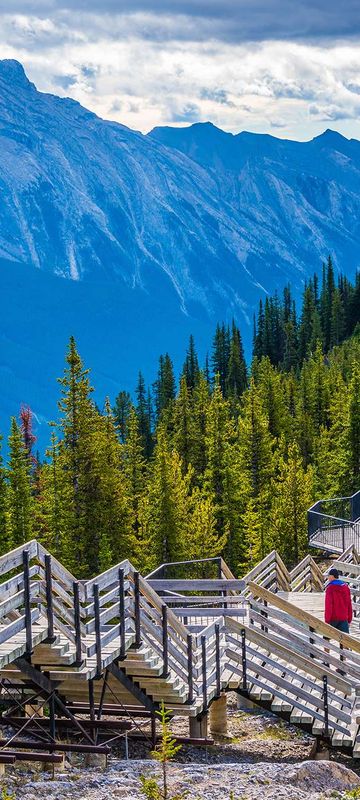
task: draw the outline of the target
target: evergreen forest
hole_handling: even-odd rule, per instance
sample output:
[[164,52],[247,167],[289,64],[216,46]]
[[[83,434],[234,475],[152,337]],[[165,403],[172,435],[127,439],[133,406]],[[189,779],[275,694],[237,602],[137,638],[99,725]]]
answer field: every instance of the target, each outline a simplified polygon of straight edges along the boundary
[[307,553],[307,509],[317,498],[350,494],[360,488],[360,274],[353,283],[341,275],[336,281],[330,257],[319,281],[316,275],[305,285],[301,306],[297,308],[288,285],[281,298],[276,295],[261,302],[254,323],[253,359],[250,365],[245,362],[241,332],[236,322],[218,325],[205,364],[200,364],[194,340],[191,336],[178,381],[169,353],[161,355],[155,384],[146,386],[141,372],[134,396],[121,390],[113,403],[107,398],[102,410],[95,404],[89,371],[82,362],[74,338],[70,338],[63,375],[59,380],[59,418],[49,426],[49,447],[43,459],[36,452],[31,410],[25,405],[11,421],[6,464],[0,461],[0,523],[2,552],[36,537],[78,577],[88,578],[127,557],[144,574],[164,562],[222,555],[238,576],[275,547],[290,567]]

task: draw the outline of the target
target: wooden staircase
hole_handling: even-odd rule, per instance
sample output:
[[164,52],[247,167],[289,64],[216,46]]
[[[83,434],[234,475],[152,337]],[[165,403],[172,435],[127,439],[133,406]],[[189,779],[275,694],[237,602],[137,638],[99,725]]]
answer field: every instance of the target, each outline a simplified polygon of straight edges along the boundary
[[[237,581],[221,558],[216,560],[216,576],[207,578],[166,577],[165,564],[146,579],[136,572],[129,561],[124,561],[90,581],[78,581],[35,540],[0,558],[0,697],[10,705],[0,718],[1,724],[15,726],[18,747],[26,735],[48,737],[49,753],[64,749],[63,732],[74,737],[73,746],[99,752],[109,742],[126,736],[136,717],[151,718],[155,736],[154,714],[162,701],[174,714],[191,718],[193,731],[224,691],[233,690],[262,707],[328,741],[334,747],[360,752],[359,720],[360,670],[360,636],[357,616],[350,636],[339,632],[324,623],[312,610],[323,591],[325,577],[310,555],[289,572],[276,552],[272,552],[242,579]],[[355,548],[348,548],[337,561],[352,591],[356,616],[360,613],[360,566]],[[48,709],[48,716],[40,721],[36,710],[40,703]],[[24,711],[31,697],[35,713],[28,718]],[[2,747],[0,758],[14,750]]]

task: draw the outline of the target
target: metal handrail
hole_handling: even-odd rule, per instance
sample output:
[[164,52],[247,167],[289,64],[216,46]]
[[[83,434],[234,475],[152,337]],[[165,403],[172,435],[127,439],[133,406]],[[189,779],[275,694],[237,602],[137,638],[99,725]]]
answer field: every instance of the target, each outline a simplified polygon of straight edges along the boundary
[[220,556],[214,557],[195,559],[173,562],[164,562],[158,567],[150,573],[145,576],[146,580],[153,578],[156,574],[162,570],[167,567],[188,565],[193,564],[197,564],[207,562],[216,562],[221,566],[221,558]]
[[310,508],[308,514],[312,513],[317,515],[318,516],[326,518],[330,520],[334,520],[341,523],[345,523],[348,525],[353,526],[357,524],[357,522],[355,521],[345,519],[341,518],[331,515],[324,514],[321,512],[312,512]]

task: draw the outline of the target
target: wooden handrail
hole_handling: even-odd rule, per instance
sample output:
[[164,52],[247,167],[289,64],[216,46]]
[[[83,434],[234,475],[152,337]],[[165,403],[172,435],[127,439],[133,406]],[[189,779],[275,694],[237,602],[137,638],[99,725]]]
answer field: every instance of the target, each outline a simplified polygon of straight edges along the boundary
[[[0,576],[5,574],[22,565],[23,563],[23,555],[24,551],[28,552],[30,560],[38,555],[38,544],[36,540],[31,540],[25,544],[21,545],[0,557]],[[1,583],[0,588],[1,590]]]
[[250,582],[249,588],[254,597],[259,597],[267,601],[268,605],[273,605],[306,624],[315,631],[320,633],[330,639],[334,639],[349,649],[360,654],[360,642],[349,634],[341,632],[304,610],[299,608],[290,602],[284,599],[253,582]]
[[268,648],[273,653],[283,659],[293,663],[307,674],[312,674],[321,680],[323,676],[326,675],[330,683],[346,694],[350,694],[352,690],[352,684],[345,678],[329,669],[324,665],[320,665],[313,659],[307,658],[291,648],[277,641],[271,639],[258,629],[251,626],[245,626],[235,620],[229,618],[225,620],[225,627],[240,636],[243,629],[246,631],[246,637],[251,641],[256,642],[264,648]]

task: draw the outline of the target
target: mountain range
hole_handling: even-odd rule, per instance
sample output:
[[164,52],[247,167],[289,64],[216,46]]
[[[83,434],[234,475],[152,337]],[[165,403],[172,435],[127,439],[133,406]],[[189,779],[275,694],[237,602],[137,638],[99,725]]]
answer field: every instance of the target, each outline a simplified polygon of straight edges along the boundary
[[191,331],[203,358],[217,321],[236,319],[249,348],[253,313],[259,299],[290,282],[296,295],[330,252],[337,267],[352,277],[357,266],[360,237],[360,143],[328,130],[308,143],[243,132],[233,136],[206,122],[183,128],[159,127],[145,135],[114,122],[102,120],[75,101],[39,92],[16,60],[0,60],[0,181],[1,191],[0,230],[1,352],[0,357],[1,429],[4,433],[10,414],[17,414],[20,402],[30,403],[40,424],[56,414],[57,377],[62,371],[65,346],[71,333],[75,335],[87,365],[91,367],[99,401],[123,388],[133,389],[139,367],[148,379],[154,379],[158,354],[168,350],[179,367]]

